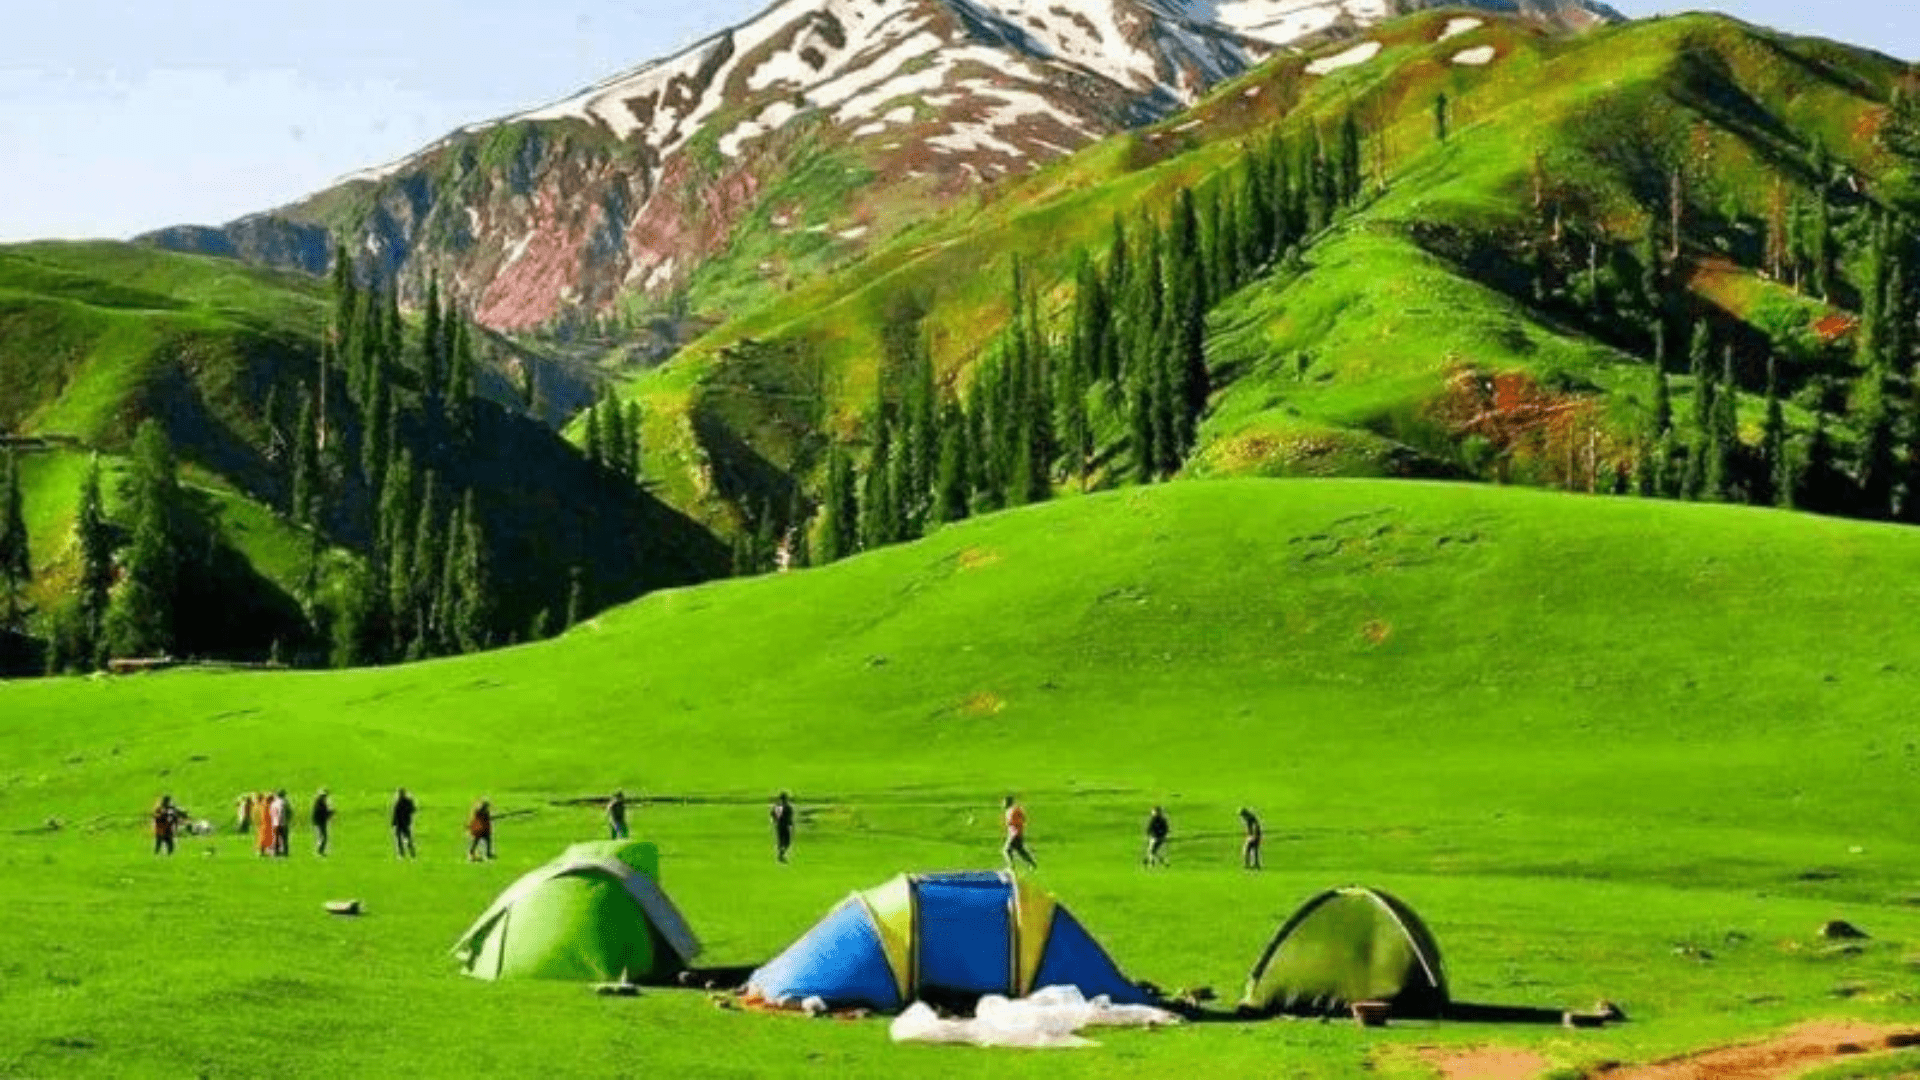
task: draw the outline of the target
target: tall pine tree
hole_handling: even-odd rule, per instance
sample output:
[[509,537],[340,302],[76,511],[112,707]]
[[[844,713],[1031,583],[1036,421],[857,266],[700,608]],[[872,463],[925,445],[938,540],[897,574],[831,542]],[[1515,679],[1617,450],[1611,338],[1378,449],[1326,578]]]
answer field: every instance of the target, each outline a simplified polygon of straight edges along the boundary
[[30,543],[24,515],[24,498],[16,452],[10,449],[6,453],[4,475],[0,477],[0,592],[4,592],[4,622],[0,622],[0,627],[15,629],[19,627],[23,610],[21,597],[32,582]]

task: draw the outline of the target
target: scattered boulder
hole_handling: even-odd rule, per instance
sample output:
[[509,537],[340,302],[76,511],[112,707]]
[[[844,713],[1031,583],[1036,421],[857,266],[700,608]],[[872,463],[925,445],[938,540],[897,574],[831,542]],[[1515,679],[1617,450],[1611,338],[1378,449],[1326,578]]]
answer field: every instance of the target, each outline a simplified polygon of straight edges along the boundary
[[1864,940],[1869,939],[1870,935],[1847,921],[1841,920],[1829,920],[1822,925],[1819,931],[1819,936],[1824,939],[1831,940]]
[[638,986],[630,982],[622,981],[618,982],[600,983],[592,985],[595,994],[602,996],[639,997],[640,990]]
[[1603,999],[1595,1003],[1591,1011],[1595,1014],[1602,1016],[1608,1022],[1625,1022],[1629,1018],[1622,1008],[1610,1000]]
[[811,1017],[819,1017],[825,1015],[829,1010],[823,999],[817,996],[810,996],[801,1003],[801,1010]]
[[358,916],[364,913],[361,902],[357,900],[335,901],[326,902],[324,906],[326,911],[331,914],[341,916]]

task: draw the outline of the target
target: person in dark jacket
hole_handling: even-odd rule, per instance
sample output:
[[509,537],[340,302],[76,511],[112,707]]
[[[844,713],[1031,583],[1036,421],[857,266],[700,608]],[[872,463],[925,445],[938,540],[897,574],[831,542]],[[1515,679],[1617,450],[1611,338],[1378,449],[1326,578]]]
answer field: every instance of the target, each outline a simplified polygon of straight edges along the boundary
[[417,858],[413,835],[413,824],[417,805],[405,788],[399,788],[392,809],[390,822],[396,846],[396,853],[399,858]]
[[627,818],[627,801],[623,791],[617,790],[606,804],[606,815],[609,831],[609,839],[615,840],[627,838],[629,834]]
[[1261,824],[1257,816],[1248,808],[1242,807],[1239,812],[1245,831],[1245,839],[1243,845],[1243,869],[1262,870],[1261,849],[1263,834]]
[[784,863],[788,861],[788,853],[792,845],[794,824],[794,809],[790,801],[788,793],[782,791],[769,809],[769,816],[773,826],[776,844],[776,857],[778,862]]
[[158,855],[164,850],[167,855],[172,856],[175,850],[175,836],[182,814],[173,804],[170,795],[163,794],[151,814],[154,841],[153,854]]
[[328,853],[330,837],[330,825],[334,812],[327,789],[321,788],[317,793],[311,808],[311,820],[316,832],[316,854],[324,858]]
[[1162,807],[1157,805],[1152,810],[1146,829],[1148,844],[1143,865],[1150,867],[1157,865],[1163,867],[1169,865],[1164,852],[1165,845],[1170,834],[1170,825]]

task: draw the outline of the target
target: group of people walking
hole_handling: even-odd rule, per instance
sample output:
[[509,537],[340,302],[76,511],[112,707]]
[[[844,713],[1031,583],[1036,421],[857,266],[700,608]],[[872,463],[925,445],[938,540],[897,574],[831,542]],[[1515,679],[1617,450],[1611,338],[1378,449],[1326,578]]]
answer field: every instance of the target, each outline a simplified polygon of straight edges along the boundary
[[[1016,857],[1029,868],[1037,868],[1037,863],[1026,844],[1027,812],[1011,794],[1004,799],[1005,840],[1002,852],[1004,862],[1009,870],[1014,870]],[[1171,836],[1171,823],[1162,806],[1155,805],[1150,812],[1146,827],[1147,845],[1142,865],[1149,868],[1170,866],[1165,849]],[[1244,869],[1257,870],[1262,869],[1261,852],[1263,833],[1260,821],[1250,808],[1243,807],[1237,812],[1243,827],[1242,865]]]
[[[295,813],[287,792],[283,790],[243,793],[235,802],[236,832],[254,837],[256,853],[262,857],[288,857]],[[161,796],[151,814],[155,855],[174,853],[178,834],[187,824],[190,816],[167,794]],[[397,858],[417,858],[413,827],[418,805],[405,787],[397,790],[389,818]],[[494,858],[491,802],[483,799],[476,804],[468,819],[469,859],[476,862]],[[315,855],[326,858],[331,847],[331,826],[337,814],[327,788],[320,788],[313,799],[307,816],[315,834]],[[624,809],[620,824],[624,836]]]
[[[242,794],[236,801],[236,830],[243,835],[252,834],[255,839],[256,854],[261,857],[287,857],[290,853],[290,839],[294,814],[286,789],[275,791]],[[330,824],[334,815],[328,791],[323,787],[316,794],[308,815],[316,834],[316,855],[327,856],[330,840]]]
[[[285,789],[272,792],[243,794],[236,802],[236,827],[242,835],[253,833],[259,856],[288,857],[293,811]],[[1037,870],[1037,862],[1026,844],[1027,812],[1011,794],[1004,799],[1005,840],[1001,854],[1009,871],[1015,869],[1016,859]],[[397,790],[388,818],[398,859],[417,858],[413,826],[419,806],[404,787]],[[152,813],[154,854],[174,853],[176,835],[189,818],[185,811],[174,804],[170,795],[162,795]],[[491,802],[482,798],[474,807],[467,821],[469,862],[495,859]],[[780,792],[768,808],[778,863],[788,863],[794,837],[796,810],[787,792]],[[1171,866],[1165,851],[1173,830],[1163,806],[1153,806],[1146,825],[1147,847],[1142,863],[1147,868]],[[315,854],[325,858],[330,848],[330,826],[336,814],[327,788],[320,788],[307,815],[315,831]],[[1244,806],[1238,812],[1244,831],[1242,855],[1244,869],[1261,870],[1262,826],[1256,814]],[[605,802],[604,815],[610,840],[629,837],[628,800],[623,790],[616,790]]]

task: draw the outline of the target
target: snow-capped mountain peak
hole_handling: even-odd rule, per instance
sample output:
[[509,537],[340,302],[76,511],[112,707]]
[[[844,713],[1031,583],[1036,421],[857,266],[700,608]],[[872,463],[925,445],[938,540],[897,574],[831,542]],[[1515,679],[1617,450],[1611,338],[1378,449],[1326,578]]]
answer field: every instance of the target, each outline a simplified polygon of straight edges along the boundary
[[[266,260],[322,270],[332,241],[345,241],[375,273],[396,275],[409,287],[436,271],[491,326],[509,328],[544,323],[569,310],[602,311],[623,291],[669,292],[733,244],[734,230],[755,211],[774,228],[827,238],[844,249],[870,241],[903,221],[876,220],[876,206],[937,203],[987,181],[1035,167],[1115,132],[1169,115],[1278,50],[1302,49],[1363,36],[1368,26],[1442,0],[781,0],[747,22],[546,105],[463,129],[403,160],[344,178],[342,184],[374,184],[375,199],[316,199],[219,230],[172,230],[157,237],[165,245],[259,253]],[[786,172],[824,153],[874,177],[879,188],[911,190],[902,201],[856,192],[830,220],[811,220],[797,207],[758,207]],[[1570,28],[1612,15],[1593,0],[1444,0]],[[772,279],[787,272],[776,258],[752,268]],[[327,216],[340,204],[358,208],[352,220]]]

